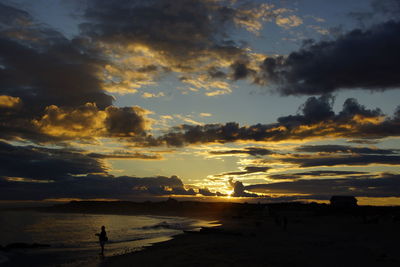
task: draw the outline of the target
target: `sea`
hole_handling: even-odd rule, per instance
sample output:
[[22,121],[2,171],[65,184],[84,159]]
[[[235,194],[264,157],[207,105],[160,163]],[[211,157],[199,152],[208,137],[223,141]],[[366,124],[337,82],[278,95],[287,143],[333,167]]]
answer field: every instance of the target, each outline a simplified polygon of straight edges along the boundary
[[0,211],[0,246],[5,246],[12,243],[24,243],[31,244],[36,243],[49,245],[49,247],[24,249],[0,250],[0,266],[95,266],[104,259],[100,254],[100,249],[98,238],[95,234],[100,232],[101,226],[105,226],[109,240],[105,247],[105,257],[137,251],[156,243],[166,241],[181,233],[185,230],[197,231],[204,226],[210,227],[215,226],[217,222],[180,217],[152,216],[111,215],[40,212],[29,210],[17,211]]

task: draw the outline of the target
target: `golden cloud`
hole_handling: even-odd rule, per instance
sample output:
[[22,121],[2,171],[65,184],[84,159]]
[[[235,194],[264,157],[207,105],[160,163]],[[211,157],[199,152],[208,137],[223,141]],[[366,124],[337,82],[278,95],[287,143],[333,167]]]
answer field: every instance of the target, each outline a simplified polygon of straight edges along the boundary
[[21,99],[18,97],[14,97],[6,95],[0,95],[0,108],[14,108],[20,105],[21,103]]
[[110,106],[101,111],[94,103],[87,103],[84,105],[76,108],[64,107],[60,107],[52,105],[46,108],[45,113],[40,119],[33,120],[33,124],[43,133],[55,137],[66,139],[85,138],[90,139],[98,137],[125,137],[134,136],[142,133],[146,130],[150,129],[151,120],[145,117],[151,112],[137,106],[120,108],[121,107]]

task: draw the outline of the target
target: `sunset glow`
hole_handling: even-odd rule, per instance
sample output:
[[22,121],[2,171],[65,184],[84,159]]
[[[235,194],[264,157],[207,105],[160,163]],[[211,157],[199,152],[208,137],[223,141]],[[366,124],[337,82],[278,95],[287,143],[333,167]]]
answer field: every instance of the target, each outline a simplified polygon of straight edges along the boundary
[[331,5],[326,1],[260,1],[198,0],[105,1],[101,0],[75,1],[54,0],[48,9],[48,1],[0,0],[0,201],[62,201],[78,199],[117,200],[153,199],[169,197],[200,200],[254,202],[307,201],[326,203],[332,195],[351,195],[357,197],[362,205],[400,205],[400,90],[399,60],[400,34],[399,5],[391,6],[395,1],[355,1]]

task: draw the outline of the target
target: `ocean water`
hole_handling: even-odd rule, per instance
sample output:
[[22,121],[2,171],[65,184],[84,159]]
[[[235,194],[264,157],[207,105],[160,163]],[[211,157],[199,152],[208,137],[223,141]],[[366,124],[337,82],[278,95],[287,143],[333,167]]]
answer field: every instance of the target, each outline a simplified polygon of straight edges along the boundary
[[45,213],[33,211],[0,211],[0,245],[4,246],[15,242],[49,244],[50,248],[23,249],[13,250],[6,252],[0,252],[0,266],[73,266],[92,265],[102,259],[99,255],[100,249],[98,238],[95,234],[100,232],[100,227],[104,224],[109,240],[105,248],[105,256],[112,256],[138,250],[155,243],[169,240],[175,235],[179,234],[186,230],[196,230],[203,226],[212,226],[213,222],[180,217],[146,216],[111,215],[56,213]]

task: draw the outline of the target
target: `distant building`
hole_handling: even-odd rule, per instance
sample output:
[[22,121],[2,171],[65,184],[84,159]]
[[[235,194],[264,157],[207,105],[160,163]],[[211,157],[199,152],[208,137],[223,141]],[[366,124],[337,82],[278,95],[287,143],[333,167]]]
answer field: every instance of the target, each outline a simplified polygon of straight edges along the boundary
[[357,206],[357,199],[353,196],[332,196],[330,200],[330,205],[336,207],[353,207]]

